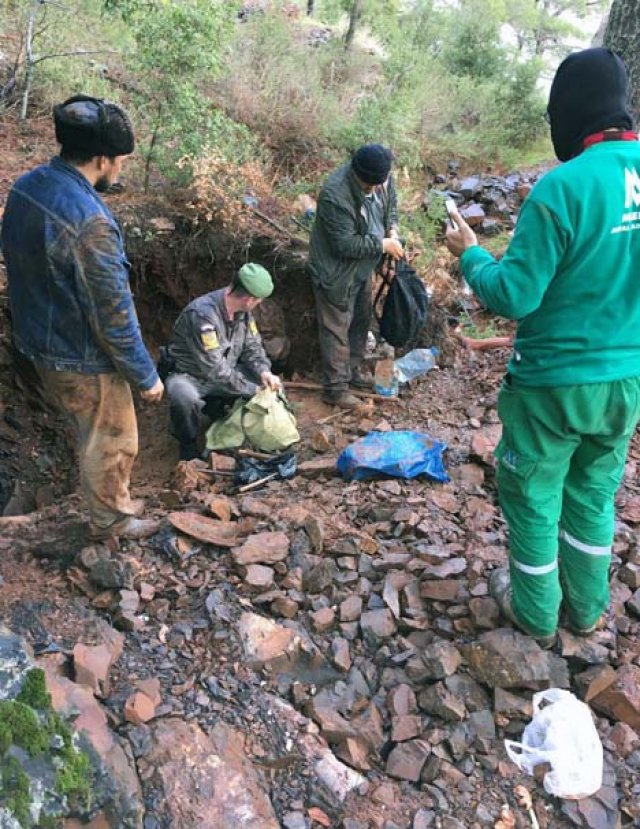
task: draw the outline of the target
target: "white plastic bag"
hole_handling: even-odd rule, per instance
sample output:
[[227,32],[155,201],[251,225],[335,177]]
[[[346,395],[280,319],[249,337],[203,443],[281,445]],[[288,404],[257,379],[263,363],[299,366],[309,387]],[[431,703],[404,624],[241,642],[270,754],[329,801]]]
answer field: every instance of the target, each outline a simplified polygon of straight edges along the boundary
[[603,772],[603,749],[588,706],[568,691],[554,688],[534,694],[533,699],[533,719],[525,728],[521,743],[505,740],[505,748],[510,759],[522,770],[532,774],[535,766],[544,763],[551,764],[551,770],[545,775],[543,783],[546,791],[558,797],[566,799],[579,799],[592,795],[601,788]]

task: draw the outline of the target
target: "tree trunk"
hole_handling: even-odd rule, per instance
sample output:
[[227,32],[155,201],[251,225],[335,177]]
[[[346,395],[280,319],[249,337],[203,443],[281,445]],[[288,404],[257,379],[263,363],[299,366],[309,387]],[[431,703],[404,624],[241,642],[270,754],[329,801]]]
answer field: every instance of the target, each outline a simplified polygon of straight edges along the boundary
[[39,7],[35,2],[28,14],[27,23],[27,29],[25,35],[25,81],[20,116],[21,120],[26,120],[27,116],[29,99],[31,90],[33,75],[34,64],[33,51],[33,42],[34,26]]
[[619,53],[625,61],[629,71],[631,90],[631,109],[637,125],[640,118],[640,0],[613,0],[604,37],[604,46],[612,49]]
[[353,0],[350,12],[349,26],[345,36],[345,50],[350,50],[355,36],[356,31],[362,12],[364,0]]
[[315,0],[307,0],[307,16],[313,16],[315,9]]

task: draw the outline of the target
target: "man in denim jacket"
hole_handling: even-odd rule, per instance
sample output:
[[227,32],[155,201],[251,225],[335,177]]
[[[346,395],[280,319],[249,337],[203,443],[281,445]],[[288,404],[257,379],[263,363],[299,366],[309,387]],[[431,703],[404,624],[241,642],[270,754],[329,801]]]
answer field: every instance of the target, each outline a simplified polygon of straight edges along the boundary
[[79,94],[54,108],[56,137],[61,146],[60,156],[20,177],[11,190],[3,217],[2,246],[8,274],[9,293],[15,346],[34,366],[52,400],[76,422],[82,487],[89,506],[91,534],[98,539],[114,536],[142,537],[154,529],[156,523],[133,518],[138,510],[129,493],[130,472],[138,449],[137,426],[131,391],[132,386],[143,400],[155,402],[162,398],[163,386],[141,337],[128,279],[129,267],[119,226],[99,195],[117,179],[124,160],[134,149],[134,135],[128,116],[117,105]]

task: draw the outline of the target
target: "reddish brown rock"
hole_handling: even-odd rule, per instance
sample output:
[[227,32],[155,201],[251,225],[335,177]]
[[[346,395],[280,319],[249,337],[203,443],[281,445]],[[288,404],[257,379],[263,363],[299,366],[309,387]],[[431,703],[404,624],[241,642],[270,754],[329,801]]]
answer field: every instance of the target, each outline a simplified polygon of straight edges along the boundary
[[252,535],[246,540],[242,546],[232,550],[232,556],[236,564],[240,565],[259,564],[273,564],[286,558],[289,551],[289,539],[286,533],[279,531],[274,532],[263,532]]
[[275,599],[271,605],[271,609],[274,614],[282,616],[286,618],[291,619],[295,617],[299,611],[299,607],[298,603],[289,597],[282,596]]
[[423,740],[414,740],[398,744],[388,756],[386,768],[387,774],[394,777],[415,782],[419,780],[422,769],[430,752],[430,744]]
[[274,584],[274,570],[270,567],[258,564],[249,564],[246,569],[243,581],[245,585],[253,590],[267,590]]
[[337,461],[337,455],[324,455],[321,457],[301,462],[298,466],[298,473],[304,477],[310,478],[314,478],[322,476],[332,477],[337,475],[336,463]]
[[154,677],[154,678],[143,679],[136,682],[137,688],[148,697],[156,707],[160,705],[162,700],[160,680]]
[[324,607],[310,614],[311,624],[315,632],[322,633],[331,629],[335,622],[335,611],[330,607]]
[[394,635],[396,631],[396,626],[391,611],[386,608],[364,612],[360,618],[360,624],[363,636],[366,642],[373,645],[384,639],[388,638]]
[[140,725],[150,721],[155,715],[155,706],[153,702],[145,693],[138,691],[128,697],[125,703],[124,710],[124,716],[126,721],[136,725]]
[[616,680],[617,675],[615,669],[609,665],[600,665],[588,669],[580,674],[576,674],[574,678],[577,690],[584,701],[588,703],[597,696]]
[[225,826],[240,829],[279,829],[279,824],[267,795],[261,786],[256,770],[245,755],[243,735],[221,722],[216,724],[208,737],[195,723],[171,718],[158,721],[153,727],[153,748],[145,758],[145,765],[149,768],[151,784],[157,792],[163,809],[163,815],[171,825],[183,829],[220,829]]
[[433,601],[452,602],[456,601],[464,585],[461,581],[457,580],[444,579],[434,581],[424,580],[420,586],[420,594],[423,599],[428,599]]
[[247,661],[250,667],[276,669],[282,667],[294,658],[299,649],[297,642],[298,638],[292,629],[282,627],[271,620],[252,613],[243,613],[240,619],[238,628]]
[[495,600],[489,597],[472,598],[469,602],[469,609],[474,626],[478,629],[485,630],[493,629],[497,624],[499,620],[499,609]]
[[415,693],[408,684],[400,684],[391,689],[387,695],[386,702],[387,707],[392,716],[398,717],[417,712],[417,703]]
[[391,738],[393,742],[403,742],[414,738],[420,735],[422,728],[422,718],[418,715],[411,715],[407,714],[392,718],[392,725]]
[[79,684],[89,687],[95,695],[103,698],[109,696],[109,672],[112,666],[119,656],[122,649],[122,642],[114,649],[105,644],[94,646],[89,646],[79,642],[74,646],[73,655],[75,678]]
[[611,718],[626,724],[640,733],[640,667],[633,665],[624,665],[617,672],[615,680],[590,701],[593,708]]
[[94,697],[90,689],[74,683],[50,671],[46,662],[43,666],[46,674],[47,688],[51,695],[53,709],[62,716],[73,720],[75,729],[93,746],[102,765],[102,774],[104,781],[108,781],[110,794],[109,799],[103,810],[111,829],[125,825],[139,826],[142,822],[142,795],[134,765],[123,749],[117,737],[108,726],[106,714]]
[[462,699],[448,690],[442,681],[423,689],[418,696],[418,702],[421,709],[448,722],[458,722],[464,720],[467,715],[467,710]]
[[371,767],[368,759],[370,748],[362,738],[356,737],[349,737],[337,746],[334,750],[335,755],[350,766],[360,771],[368,771]]
[[351,595],[341,603],[339,611],[341,622],[349,622],[356,621],[359,619],[362,612],[362,600],[360,596]]
[[348,640],[338,637],[332,641],[331,645],[332,661],[336,668],[342,672],[347,673],[351,666],[352,662]]
[[438,641],[424,648],[420,655],[425,668],[425,673],[424,678],[430,680],[435,680],[442,679],[455,673],[461,662],[461,656],[457,648],[448,642],[444,641]]

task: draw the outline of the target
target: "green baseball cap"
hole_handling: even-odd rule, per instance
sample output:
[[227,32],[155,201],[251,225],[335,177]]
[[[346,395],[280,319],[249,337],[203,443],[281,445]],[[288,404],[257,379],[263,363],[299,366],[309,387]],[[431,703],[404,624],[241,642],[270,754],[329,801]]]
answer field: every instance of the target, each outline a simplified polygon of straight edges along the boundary
[[247,263],[238,270],[238,279],[245,291],[254,297],[262,299],[268,297],[272,294],[274,289],[272,277],[268,271],[260,265],[255,263]]

